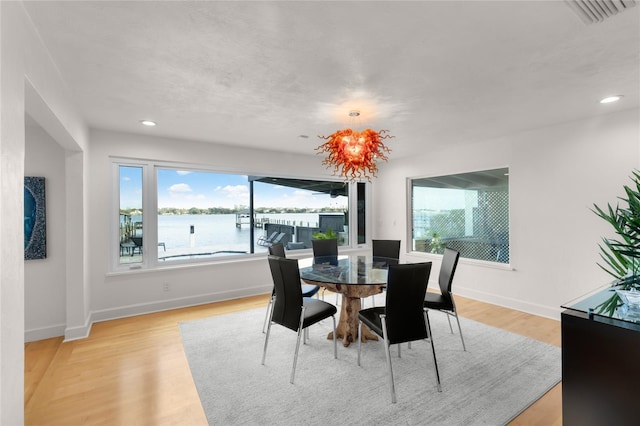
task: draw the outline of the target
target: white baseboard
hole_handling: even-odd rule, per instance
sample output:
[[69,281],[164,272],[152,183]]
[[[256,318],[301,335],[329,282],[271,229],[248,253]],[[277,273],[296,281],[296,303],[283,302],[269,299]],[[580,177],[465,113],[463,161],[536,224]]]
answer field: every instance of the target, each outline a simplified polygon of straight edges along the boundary
[[63,336],[65,333],[65,324],[59,324],[35,329],[25,330],[24,339],[25,343],[30,342]]
[[71,327],[66,327],[64,334],[64,341],[67,342],[69,341],[83,339],[88,337],[90,333],[92,325],[92,321],[90,321],[90,315],[85,322],[85,324],[81,326]]
[[39,329],[25,330],[25,342],[28,342],[63,336],[65,342],[89,337],[93,323],[140,315],[169,310],[235,299],[268,293],[273,289],[269,286],[260,286],[251,288],[186,297],[125,306],[91,312],[85,324],[77,327],[67,327],[63,324]]
[[91,322],[93,323],[157,312],[200,305],[252,296],[261,294],[265,294],[271,291],[271,287],[261,286],[257,287],[221,292],[211,293],[202,295],[192,296],[132,305],[97,311],[93,311],[91,315]]
[[[163,311],[246,297],[267,293],[271,291],[271,287],[260,286],[251,288],[206,294],[125,306],[91,312],[86,323],[82,326],[65,328],[63,324],[37,329],[25,330],[25,343],[55,337],[64,336],[66,341],[81,339],[88,337],[93,323]],[[529,303],[514,299],[457,286],[455,294],[477,300],[551,319],[560,320],[561,308],[552,309],[547,306]],[[430,283],[430,287],[437,288],[437,283]]]
[[524,301],[493,294],[482,292],[472,289],[459,286],[456,286],[454,295],[457,294],[461,296],[511,309],[516,310],[543,317],[559,321],[561,317],[562,308],[559,306],[556,308],[551,308],[548,306],[525,302]]

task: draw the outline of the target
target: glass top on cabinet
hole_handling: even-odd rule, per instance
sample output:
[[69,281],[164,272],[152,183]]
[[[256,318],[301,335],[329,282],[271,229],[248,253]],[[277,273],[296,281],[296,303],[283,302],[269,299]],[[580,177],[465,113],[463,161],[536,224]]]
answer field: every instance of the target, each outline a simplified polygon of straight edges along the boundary
[[608,309],[604,308],[605,304],[611,301],[613,297],[616,297],[616,292],[614,287],[608,286],[569,302],[561,305],[562,308],[583,313],[597,317],[613,319],[640,325],[640,309],[635,308],[631,308],[627,305],[623,304],[618,296],[617,305],[612,305],[612,308]]

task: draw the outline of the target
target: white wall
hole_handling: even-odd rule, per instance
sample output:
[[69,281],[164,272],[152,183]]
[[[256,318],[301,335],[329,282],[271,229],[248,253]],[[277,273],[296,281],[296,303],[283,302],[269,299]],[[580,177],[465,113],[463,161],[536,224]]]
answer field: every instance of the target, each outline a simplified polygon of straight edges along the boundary
[[23,424],[24,357],[23,353],[24,321],[23,223],[23,203],[24,121],[23,76],[20,48],[19,44],[10,42],[11,38],[21,40],[22,36],[20,27],[23,22],[23,16],[15,13],[15,5],[0,2],[0,183],[0,331],[0,424]]
[[66,211],[65,178],[65,151],[38,125],[28,125],[25,131],[25,176],[37,176],[45,178],[47,239],[47,258],[31,260],[24,262],[25,284],[24,288],[25,310],[25,341],[33,341],[54,336],[64,335],[66,324],[66,231],[65,223]]
[[[605,222],[590,211],[594,203],[603,206],[607,203],[616,203],[633,170],[640,168],[640,122],[638,109],[525,132],[504,138],[426,152],[408,159],[392,160],[381,169],[374,187],[375,232],[378,238],[409,238],[406,233],[407,177],[433,176],[508,166],[510,170],[511,265],[515,270],[488,267],[461,260],[453,290],[459,294],[548,317],[559,318],[560,305],[606,284],[610,279],[596,264],[599,260],[598,244],[602,235],[611,236],[611,231]],[[439,256],[410,253],[405,258],[410,261],[433,259],[435,271],[439,266]]]
[[[323,179],[331,176],[315,154],[304,155],[244,149],[215,144],[158,138],[151,136],[127,134],[96,130],[91,133],[90,161],[89,166],[91,183],[88,215],[90,222],[90,270],[92,320],[96,321],[175,307],[228,299],[269,292],[273,286],[264,256],[223,263],[215,263],[193,267],[177,267],[170,269],[151,271],[134,271],[116,274],[108,274],[110,233],[108,227],[114,211],[110,201],[113,180],[110,160],[111,156],[198,164],[214,167],[222,171],[233,171],[241,173],[317,178]],[[165,293],[162,288],[165,282],[170,284],[171,291]]]
[[[25,154],[25,112],[28,104],[35,109],[29,113],[65,149],[80,152],[88,145],[86,126],[71,102],[67,87],[61,78],[23,8],[22,2],[0,2],[0,314],[0,424],[13,425],[23,424],[24,418],[24,352],[25,308],[23,224],[23,193]],[[75,294],[86,294],[86,283],[84,279],[84,252],[82,244],[85,224],[81,217],[73,229],[66,227],[67,252],[66,261],[67,295],[71,286]],[[67,327],[69,327],[69,312],[80,312],[72,320],[84,323],[83,313],[87,309],[80,304],[71,306],[67,303]],[[80,249],[80,254],[75,254],[74,262],[69,262],[69,241],[81,240],[75,247]],[[83,193],[77,191],[65,202],[75,201],[83,205]],[[65,185],[69,186],[68,158]]]
[[[372,236],[378,238],[399,238],[406,242],[407,176],[428,176],[508,166],[510,170],[511,216],[511,269],[482,266],[462,259],[456,280],[456,293],[552,318],[559,318],[560,305],[606,283],[607,277],[597,266],[599,237],[611,233],[606,224],[589,210],[593,203],[615,202],[633,169],[640,167],[640,133],[636,110],[521,133],[496,140],[443,149],[406,159],[393,160],[383,165],[374,185]],[[111,192],[110,156],[173,161],[208,165],[233,171],[323,178],[329,175],[314,155],[303,156],[265,151],[261,152],[219,145],[94,130],[91,135],[90,176],[90,270],[92,320],[96,321],[174,307],[227,299],[269,291],[272,285],[263,258],[157,271],[134,271],[122,274],[108,274],[109,223],[110,199],[103,195]],[[426,254],[406,253],[406,261],[433,259],[438,267],[439,257]],[[171,292],[161,291],[164,282],[171,283]]]

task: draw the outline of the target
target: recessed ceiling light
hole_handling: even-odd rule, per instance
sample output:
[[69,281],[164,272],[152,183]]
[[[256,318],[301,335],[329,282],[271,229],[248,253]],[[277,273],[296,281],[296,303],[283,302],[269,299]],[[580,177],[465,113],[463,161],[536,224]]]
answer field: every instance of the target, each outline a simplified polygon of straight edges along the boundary
[[608,103],[615,102],[619,100],[624,96],[620,95],[616,95],[614,96],[610,96],[600,100],[600,103]]
[[140,122],[142,125],[151,127],[156,125],[157,123],[153,121],[149,120],[141,120]]

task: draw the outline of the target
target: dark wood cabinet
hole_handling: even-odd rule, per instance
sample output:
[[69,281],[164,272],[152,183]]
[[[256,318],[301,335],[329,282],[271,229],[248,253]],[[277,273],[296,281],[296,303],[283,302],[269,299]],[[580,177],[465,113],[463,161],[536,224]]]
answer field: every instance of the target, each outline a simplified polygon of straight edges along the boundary
[[566,309],[561,315],[562,351],[562,406],[564,426],[615,425],[640,425],[640,324],[604,316],[593,315],[577,310]]

